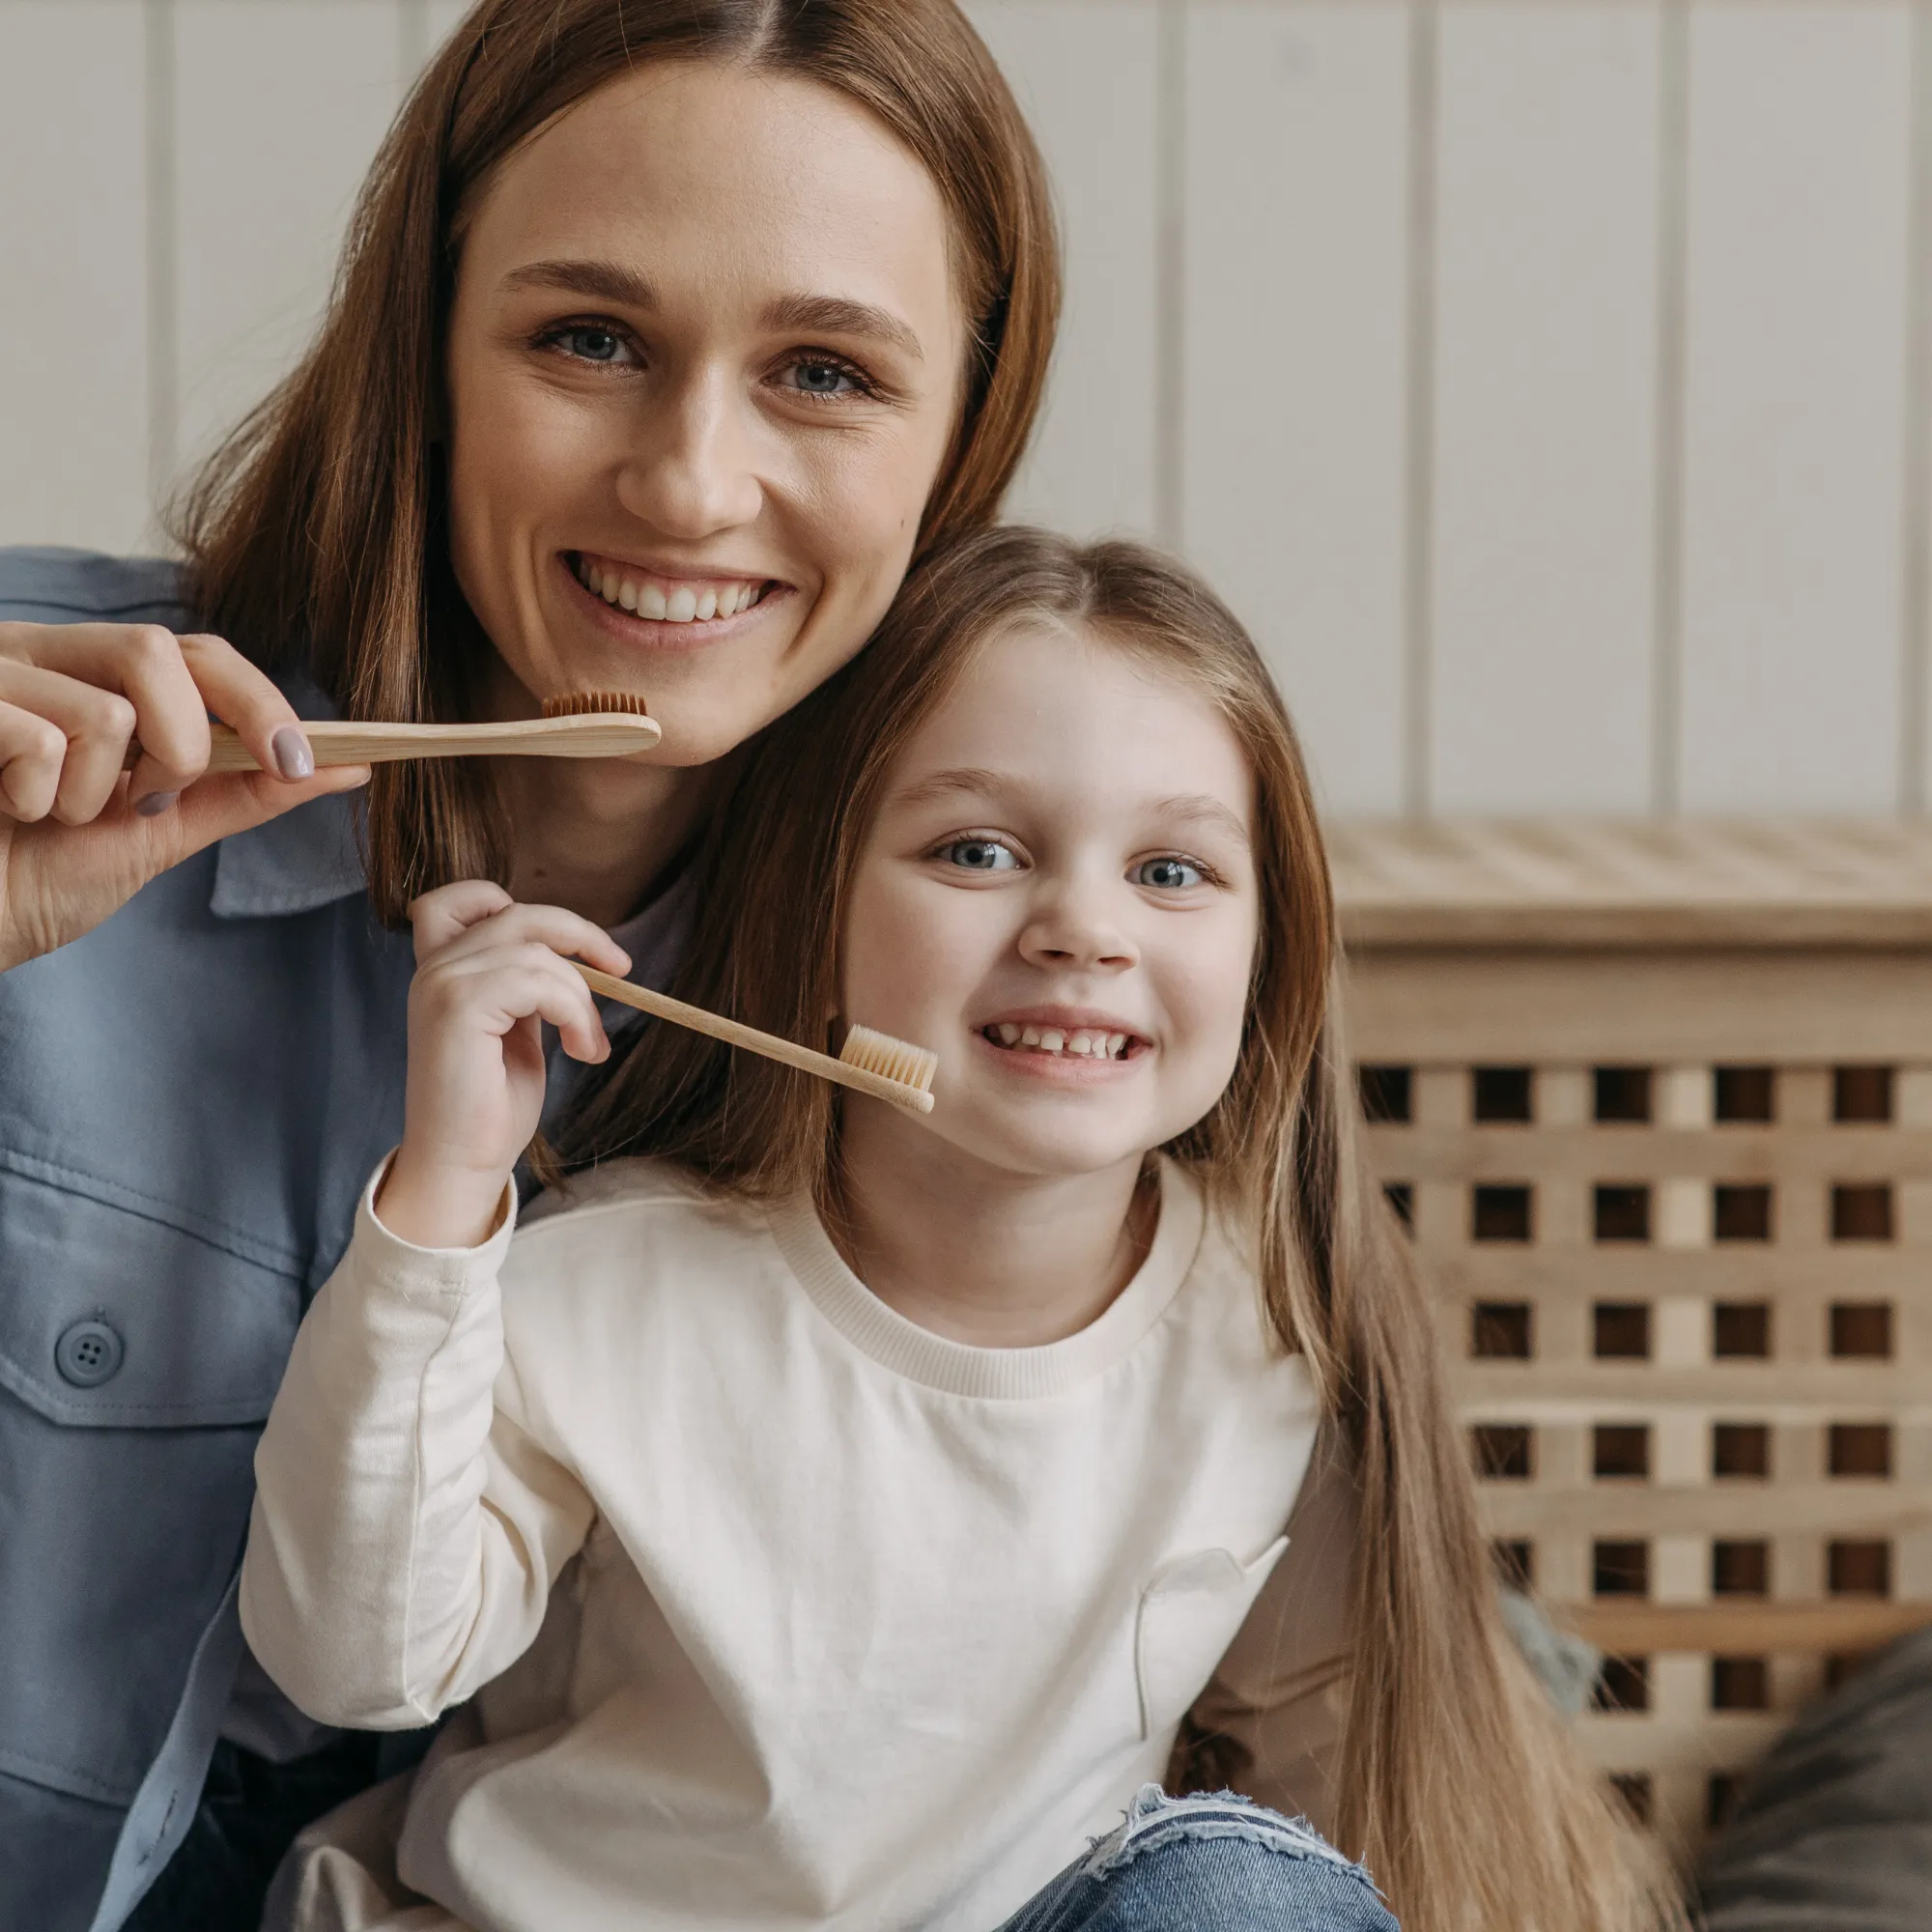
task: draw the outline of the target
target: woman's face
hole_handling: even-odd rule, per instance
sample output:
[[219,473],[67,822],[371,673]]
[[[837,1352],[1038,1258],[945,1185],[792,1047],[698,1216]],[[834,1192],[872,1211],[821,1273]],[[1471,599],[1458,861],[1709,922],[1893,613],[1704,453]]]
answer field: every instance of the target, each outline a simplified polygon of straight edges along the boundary
[[919,162],[857,104],[813,83],[720,65],[660,61],[593,93],[507,158],[480,198],[463,243],[448,343],[452,550],[459,583],[524,694],[505,694],[516,710],[557,693],[612,690],[641,695],[666,733],[655,762],[687,766],[718,758],[788,708],[858,650],[896,591],[958,412],[966,341],[940,192]]

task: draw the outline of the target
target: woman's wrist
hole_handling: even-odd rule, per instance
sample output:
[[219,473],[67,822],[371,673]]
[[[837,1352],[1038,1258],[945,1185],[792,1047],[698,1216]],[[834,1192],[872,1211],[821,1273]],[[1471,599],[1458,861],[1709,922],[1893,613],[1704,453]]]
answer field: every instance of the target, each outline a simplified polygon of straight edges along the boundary
[[502,1223],[509,1174],[485,1174],[474,1169],[443,1165],[414,1152],[405,1140],[378,1187],[373,1206],[382,1226],[397,1238],[417,1247],[448,1250],[475,1248],[486,1243]]

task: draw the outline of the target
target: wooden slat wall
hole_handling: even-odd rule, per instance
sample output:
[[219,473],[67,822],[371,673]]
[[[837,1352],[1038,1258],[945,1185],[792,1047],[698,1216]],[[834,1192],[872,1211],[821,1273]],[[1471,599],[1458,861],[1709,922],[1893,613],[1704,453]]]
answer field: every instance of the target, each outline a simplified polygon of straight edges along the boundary
[[[1080,531],[1133,527],[1184,546],[1248,618],[1286,684],[1335,811],[1914,810],[1926,798],[1926,641],[1932,635],[1932,0],[968,0],[1039,126],[1068,227],[1071,302],[1046,422],[1015,506]],[[454,0],[0,0],[0,240],[16,298],[0,308],[0,542],[152,543],[154,497],[288,363],[315,316],[353,187],[408,79],[462,11]]]

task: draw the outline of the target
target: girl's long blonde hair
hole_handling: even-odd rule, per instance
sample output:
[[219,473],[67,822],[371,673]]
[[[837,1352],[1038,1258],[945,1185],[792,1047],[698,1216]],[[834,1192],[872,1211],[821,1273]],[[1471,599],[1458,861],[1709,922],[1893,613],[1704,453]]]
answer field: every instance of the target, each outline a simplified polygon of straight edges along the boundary
[[[1627,1932],[1671,1916],[1663,1886],[1608,1796],[1586,1770],[1503,1629],[1465,1452],[1446,1397],[1429,1304],[1408,1247],[1357,1149],[1355,1101],[1331,1006],[1338,953],[1329,876],[1311,788],[1288,714],[1258,651],[1228,609],[1179,565],[1130,542],[1080,546],[1040,530],[999,526],[948,545],[919,568],[867,651],[758,742],[700,858],[711,914],[680,979],[679,994],[773,1032],[821,1044],[839,1003],[839,942],[855,865],[898,753],[985,639],[1020,622],[1079,626],[1159,667],[1216,706],[1243,745],[1253,772],[1262,925],[1245,1033],[1233,1080],[1210,1112],[1170,1146],[1246,1236],[1280,1345],[1303,1355],[1351,1461],[1360,1515],[1337,1830],[1348,1852],[1366,1861],[1410,1932]],[[572,1165],[618,1152],[652,1152],[753,1196],[837,1192],[837,1097],[826,1084],[677,1029],[651,1027],[598,1081],[561,1151]]]

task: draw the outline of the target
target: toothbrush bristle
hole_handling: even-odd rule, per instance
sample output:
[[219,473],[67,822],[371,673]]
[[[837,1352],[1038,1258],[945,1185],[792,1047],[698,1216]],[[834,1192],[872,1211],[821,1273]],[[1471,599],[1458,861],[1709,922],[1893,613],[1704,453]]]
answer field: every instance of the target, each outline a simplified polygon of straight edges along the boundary
[[923,1092],[929,1092],[938,1067],[938,1056],[934,1052],[862,1025],[850,1026],[838,1055],[842,1062]]
[[582,715],[606,715],[622,713],[649,717],[646,700],[636,694],[613,691],[597,691],[584,693],[570,693],[544,698],[542,708],[544,718]]

